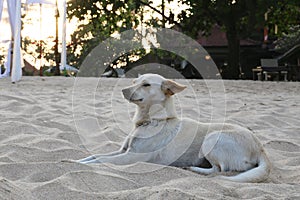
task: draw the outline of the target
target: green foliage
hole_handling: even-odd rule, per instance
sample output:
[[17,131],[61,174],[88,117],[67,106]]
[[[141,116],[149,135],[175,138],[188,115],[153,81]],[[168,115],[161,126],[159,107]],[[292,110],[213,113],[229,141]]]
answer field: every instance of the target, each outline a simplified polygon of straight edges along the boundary
[[55,42],[54,42],[52,37],[49,38],[44,41],[45,40],[39,41],[41,40],[34,40],[28,37],[24,37],[22,41],[22,46],[25,52],[29,54],[36,59],[41,59],[41,55],[46,60],[47,60],[50,65],[54,65],[55,61]]
[[4,65],[6,60],[7,50],[7,45],[3,45],[3,47],[1,44],[0,49],[0,63],[1,73],[4,73],[5,69]]
[[[300,1],[298,0],[280,0],[282,1],[277,1],[274,5],[268,8],[268,18],[265,25],[266,25],[270,28],[268,33],[272,36],[278,36],[280,37],[294,31],[291,27],[299,25],[300,19]],[[278,28],[278,32],[276,34],[275,31],[275,24]]]
[[[71,0],[68,3],[68,14],[69,18],[77,17],[80,20],[77,31],[72,35],[72,44],[69,49],[68,62],[75,66],[79,66],[90,51],[100,43],[113,34],[137,27],[140,23],[154,27],[163,27],[167,24],[174,25],[186,34],[191,36],[196,39],[200,34],[206,36],[210,34],[211,27],[216,24],[220,25],[226,33],[228,44],[228,66],[224,71],[223,77],[228,78],[239,78],[240,40],[244,38],[254,37],[261,30],[267,25],[270,29],[270,35],[275,35],[273,27],[277,25],[279,31],[277,36],[282,36],[289,32],[289,25],[299,24],[299,0],[284,0],[280,1],[276,0],[178,0],[181,4],[188,5],[188,9],[182,11],[178,16],[174,16],[174,11],[164,12],[162,5],[173,0],[163,0],[161,5],[155,6],[152,1],[144,0],[122,0],[118,1],[112,0],[87,0],[85,1]],[[138,54],[142,56],[145,52],[139,50],[135,52],[125,53],[115,63],[121,62],[129,63],[128,57],[133,54]],[[148,21],[144,20],[144,9],[152,10],[152,13],[157,13],[162,16],[161,18],[151,17]],[[265,20],[265,13],[268,13],[268,20]],[[262,31],[258,38],[262,40]],[[156,52],[161,56],[160,50]],[[178,21],[174,21],[175,17],[177,17]]]
[[259,11],[260,1],[252,0],[243,0],[239,1],[225,0],[216,0],[212,1],[202,0],[182,0],[186,3],[191,6],[187,11],[183,11],[181,15],[180,15],[182,22],[183,31],[188,34],[195,38],[197,38],[201,29],[201,36],[207,36],[210,34],[210,30],[213,25],[216,24],[220,25],[226,33],[227,38],[228,42],[228,67],[224,69],[222,74],[224,78],[233,78],[235,79],[239,77],[239,42],[241,38],[246,36],[250,32],[249,30],[253,29],[256,23],[256,19],[257,15],[262,14]]
[[283,52],[287,51],[293,47],[297,45],[300,45],[300,25],[298,25],[296,26],[290,27],[289,32],[288,34],[283,33],[282,37],[280,38],[276,41],[276,47],[275,49],[281,52]]
[[72,54],[70,58],[70,63],[75,66],[79,66],[83,61],[90,51],[95,47],[102,41],[109,37],[113,34],[122,32],[122,31],[130,29],[137,26],[139,23],[138,18],[136,14],[140,8],[140,5],[133,0],[123,0],[119,1],[111,0],[90,0],[82,1],[72,0],[68,2],[68,12],[69,18],[75,17],[79,19],[80,23],[77,29],[72,36],[72,43],[71,50]]
[[45,70],[43,73],[43,76],[54,76],[54,74]]
[[[202,35],[209,35],[212,25],[217,24],[221,26],[226,33],[228,44],[228,67],[224,72],[223,77],[228,78],[239,78],[239,42],[241,38],[251,37],[252,33],[254,33],[266,26],[273,26],[277,25],[279,30],[281,33],[279,35],[287,30],[289,24],[299,23],[299,0],[285,0],[281,1],[273,0],[181,0],[191,7],[187,10],[182,12],[180,16],[183,29],[184,32],[196,38],[200,29]],[[265,15],[268,11],[268,20],[265,22]]]
[[239,0],[235,1],[229,0],[216,0],[212,1],[204,0],[181,0],[190,6],[189,10],[183,11],[180,15],[181,22],[183,29],[183,31],[188,34],[192,34],[192,36],[197,37],[200,29],[203,35],[209,35],[212,25],[217,24],[223,27],[225,31],[230,31],[233,29],[241,36],[247,36],[255,26],[257,22],[258,18],[262,18],[263,15],[267,8],[273,1],[253,0]]
[[0,67],[4,67],[5,55],[4,56],[5,49],[6,48],[2,47],[1,46],[0,51],[0,52],[4,54],[1,54],[0,55]]
[[278,37],[278,40],[275,42],[276,46],[275,48],[277,51],[284,52],[290,49],[295,46],[300,44],[300,1],[298,0],[281,0],[283,1],[279,1],[276,7],[272,7],[269,11],[268,24],[269,27],[274,27],[276,24],[278,28],[278,32],[277,34],[273,31],[276,29],[272,28],[270,30],[270,34]]

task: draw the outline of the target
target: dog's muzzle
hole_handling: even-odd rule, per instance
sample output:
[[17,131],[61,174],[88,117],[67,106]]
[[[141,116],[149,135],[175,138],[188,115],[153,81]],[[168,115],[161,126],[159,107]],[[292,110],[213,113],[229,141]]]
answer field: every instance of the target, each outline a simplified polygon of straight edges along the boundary
[[125,99],[130,100],[133,94],[133,91],[132,93],[130,88],[126,88],[122,90],[123,95]]
[[122,90],[122,91],[124,98],[131,102],[139,102],[143,100],[144,99],[134,99],[134,90],[131,88],[126,88]]

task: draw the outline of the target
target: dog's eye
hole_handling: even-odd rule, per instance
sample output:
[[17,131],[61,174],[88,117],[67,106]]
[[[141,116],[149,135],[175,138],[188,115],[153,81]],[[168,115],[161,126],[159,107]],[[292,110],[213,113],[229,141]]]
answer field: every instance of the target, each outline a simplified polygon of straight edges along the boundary
[[148,87],[152,85],[148,83],[147,83],[145,83],[144,82],[143,87]]

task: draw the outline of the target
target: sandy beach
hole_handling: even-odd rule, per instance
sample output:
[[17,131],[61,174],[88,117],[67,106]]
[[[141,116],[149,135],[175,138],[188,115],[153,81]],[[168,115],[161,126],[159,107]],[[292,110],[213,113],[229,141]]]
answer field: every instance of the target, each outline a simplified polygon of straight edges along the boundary
[[230,122],[249,128],[262,142],[273,165],[270,177],[265,183],[236,183],[218,179],[217,177],[200,175],[180,168],[165,166],[161,166],[149,163],[139,163],[123,166],[117,166],[110,164],[100,164],[86,165],[66,161],[79,159],[97,153],[104,153],[118,149],[133,126],[131,121],[135,107],[122,98],[121,89],[131,83],[131,79],[81,78],[49,77],[23,77],[21,81],[15,84],[11,83],[9,78],[0,79],[0,199],[6,200],[35,199],[43,200],[82,199],[147,199],[151,200],[164,199],[174,200],[195,199],[300,199],[300,82],[228,81],[178,80],[189,87],[175,97],[179,117],[189,117],[206,122]]

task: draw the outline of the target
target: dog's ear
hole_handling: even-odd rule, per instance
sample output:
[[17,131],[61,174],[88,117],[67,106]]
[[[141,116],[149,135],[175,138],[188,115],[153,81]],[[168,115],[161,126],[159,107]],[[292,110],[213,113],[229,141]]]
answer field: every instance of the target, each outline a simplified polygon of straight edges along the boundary
[[161,87],[162,91],[164,91],[164,93],[168,96],[175,95],[173,94],[178,93],[184,90],[186,87],[187,86],[183,85],[171,80],[166,80],[162,82],[162,86]]

